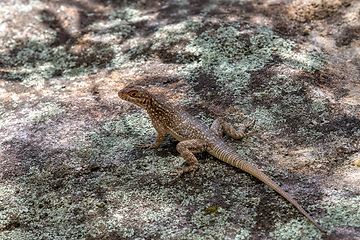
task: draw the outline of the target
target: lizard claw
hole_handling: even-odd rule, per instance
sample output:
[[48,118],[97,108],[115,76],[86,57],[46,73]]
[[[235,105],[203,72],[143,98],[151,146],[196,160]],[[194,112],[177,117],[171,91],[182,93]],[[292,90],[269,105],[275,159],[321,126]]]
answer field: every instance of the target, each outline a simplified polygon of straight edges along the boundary
[[135,144],[134,146],[137,148],[146,148],[147,150],[150,149],[154,148],[154,144],[140,143],[142,144]]
[[193,178],[196,170],[193,170],[191,173],[191,178]]
[[253,120],[245,124],[242,124],[242,125],[244,129],[245,130],[249,128],[252,128],[255,124],[255,120]]
[[253,127],[256,121],[257,120],[252,120],[252,121],[246,124],[245,123],[245,128]]
[[173,182],[179,178],[180,178],[180,176],[185,172],[182,170],[178,170],[180,171],[173,171],[171,172],[176,174],[169,174],[172,175],[176,175],[174,178],[169,181],[168,182],[168,183],[172,183]]
[[174,173],[175,177],[168,182],[169,183],[170,183],[181,177],[184,173],[189,172],[191,172],[191,178],[193,178],[195,173],[197,169],[198,168],[190,170],[188,168],[184,167],[180,168],[182,167],[178,168],[182,170],[174,171],[171,172]]
[[[248,123],[243,125],[244,127],[244,131],[249,128],[253,127],[255,124],[255,120],[252,120],[252,121]],[[258,131],[256,130],[251,131],[246,133],[244,133],[244,136],[242,137],[246,137]]]
[[147,148],[148,146],[148,144],[143,143],[141,144],[135,144],[134,146],[137,148]]

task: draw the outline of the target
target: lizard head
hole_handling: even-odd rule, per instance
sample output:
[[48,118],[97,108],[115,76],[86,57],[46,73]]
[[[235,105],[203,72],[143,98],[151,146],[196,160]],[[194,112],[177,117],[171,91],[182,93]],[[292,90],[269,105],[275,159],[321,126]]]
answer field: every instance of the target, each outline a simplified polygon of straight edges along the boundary
[[122,99],[134,104],[146,110],[150,108],[152,103],[153,97],[150,93],[141,87],[132,85],[128,85],[122,89],[118,92],[118,96]]

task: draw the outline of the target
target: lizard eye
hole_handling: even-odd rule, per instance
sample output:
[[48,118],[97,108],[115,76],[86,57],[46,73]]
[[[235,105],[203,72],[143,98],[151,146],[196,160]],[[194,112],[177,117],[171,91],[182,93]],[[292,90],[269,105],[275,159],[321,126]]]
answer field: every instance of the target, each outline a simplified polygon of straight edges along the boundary
[[132,97],[136,97],[138,93],[139,92],[132,90],[134,91],[131,91],[127,94]]

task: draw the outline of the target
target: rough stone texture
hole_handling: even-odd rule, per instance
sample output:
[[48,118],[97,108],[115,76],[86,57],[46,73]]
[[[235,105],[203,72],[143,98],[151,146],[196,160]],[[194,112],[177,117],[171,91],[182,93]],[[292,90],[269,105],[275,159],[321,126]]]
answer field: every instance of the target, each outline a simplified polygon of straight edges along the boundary
[[[30,1],[4,0],[0,5],[0,239],[353,239],[360,238],[359,181],[360,117],[360,2],[355,0],[325,0],[184,1],[75,1],[69,0],[47,1],[34,0]],[[176,151],[176,141],[169,137],[159,149],[147,151],[133,147],[137,143],[150,141],[154,132],[144,111],[117,98],[117,90],[130,83],[140,84],[178,104],[207,123],[221,115],[231,122],[256,120],[255,132],[243,141],[227,140],[244,158],[257,164],[308,210],[329,233],[325,235],[320,232],[288,203],[258,180],[205,154],[199,154],[200,169],[192,179],[186,175],[174,183],[166,184],[172,177],[168,173],[185,163]]]

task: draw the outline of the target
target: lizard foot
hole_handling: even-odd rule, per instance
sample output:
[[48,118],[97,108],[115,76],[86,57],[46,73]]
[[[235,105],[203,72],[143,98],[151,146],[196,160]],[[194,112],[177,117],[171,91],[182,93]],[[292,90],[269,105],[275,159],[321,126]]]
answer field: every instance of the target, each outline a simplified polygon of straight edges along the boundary
[[172,175],[176,175],[174,178],[169,181],[168,182],[168,183],[172,183],[173,182],[179,178],[180,178],[180,176],[185,172],[182,170],[178,170],[180,171],[173,171],[174,174],[169,174]]
[[146,143],[144,142],[133,145],[137,148],[142,148],[151,149],[159,147],[162,142],[162,140],[159,141],[158,142],[156,137],[155,141],[149,140],[152,142],[150,143]]
[[180,168],[181,170],[171,172],[174,173],[176,175],[175,178],[171,179],[168,183],[170,183],[176,180],[182,176],[180,175],[182,175],[187,172],[191,172],[191,178],[193,178],[196,170],[198,169],[198,166],[191,166],[187,167],[184,167]]
[[[255,120],[252,120],[252,121],[243,125],[244,129],[244,131],[248,129],[253,127],[255,124]],[[256,130],[252,130],[252,131],[245,133],[244,133],[243,137],[246,137],[258,131]]]
[[151,145],[150,144],[142,143],[140,144],[135,144],[134,146],[137,148],[147,148]]
[[137,144],[133,145],[137,148],[140,148],[145,149],[143,148],[150,149],[158,147],[154,144],[140,143],[141,144]]

